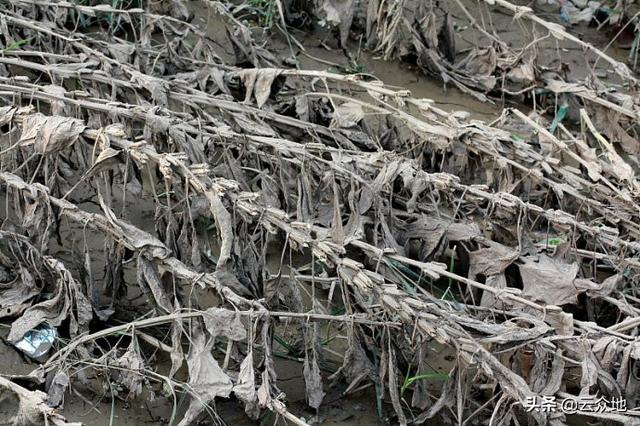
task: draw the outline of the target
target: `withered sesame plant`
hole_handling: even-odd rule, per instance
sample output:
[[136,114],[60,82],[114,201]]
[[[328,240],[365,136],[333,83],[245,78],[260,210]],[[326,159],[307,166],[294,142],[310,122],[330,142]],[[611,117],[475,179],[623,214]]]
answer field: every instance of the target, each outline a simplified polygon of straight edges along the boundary
[[[321,423],[328,394],[344,399],[365,392],[381,424],[562,425],[571,419],[559,410],[526,410],[525,401],[552,396],[558,401],[589,396],[625,399],[627,412],[575,411],[579,422],[639,424],[640,413],[633,410],[640,396],[640,296],[636,287],[640,265],[640,185],[638,178],[640,100],[635,69],[556,22],[539,17],[533,8],[501,0],[371,0],[135,1],[0,0],[0,313],[4,340],[12,349],[36,330],[55,330],[55,340],[45,357],[27,358],[31,374],[0,374],[0,424],[69,425],[62,411],[70,399],[107,399],[110,404],[165,397],[171,406],[167,424],[225,424],[216,404],[230,399],[256,422],[301,425]],[[476,120],[464,111],[450,111],[367,73],[303,68],[295,56],[309,55],[298,34],[320,25],[351,60],[353,40],[364,50],[431,77],[478,100],[503,106],[493,123]],[[283,358],[301,366],[306,409],[292,408],[276,371]],[[579,50],[585,73],[577,78],[561,61],[565,45]],[[499,14],[521,35],[517,41],[505,39],[492,21]],[[433,353],[451,353],[445,369],[436,370],[429,362]]]

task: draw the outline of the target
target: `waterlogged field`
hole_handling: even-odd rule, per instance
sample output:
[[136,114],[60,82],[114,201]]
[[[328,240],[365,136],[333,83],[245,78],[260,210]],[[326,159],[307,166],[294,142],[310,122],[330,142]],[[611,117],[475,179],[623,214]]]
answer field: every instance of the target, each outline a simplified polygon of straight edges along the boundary
[[638,365],[640,210],[638,171],[640,101],[638,95],[639,6],[633,1],[557,1],[453,0],[448,2],[399,0],[100,1],[0,0],[0,383],[0,425],[282,424],[313,425],[435,424],[482,425],[638,424]]

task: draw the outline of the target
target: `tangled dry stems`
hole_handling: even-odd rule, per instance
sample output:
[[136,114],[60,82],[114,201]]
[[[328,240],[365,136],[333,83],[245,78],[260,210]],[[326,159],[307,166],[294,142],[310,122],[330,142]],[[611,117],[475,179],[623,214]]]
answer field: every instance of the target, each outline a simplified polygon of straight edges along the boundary
[[[639,115],[634,77],[627,67],[528,10],[500,0],[494,3],[548,31],[551,36],[575,42],[610,64],[632,93],[603,91],[598,81],[567,82],[531,58],[535,42],[516,51],[485,30],[457,0],[473,27],[494,41],[497,47],[478,46],[468,57],[455,65],[434,39],[439,16],[418,6],[419,34],[402,8],[372,1],[369,10],[384,21],[370,20],[369,45],[394,60],[404,42],[416,49],[419,66],[483,100],[493,91],[509,94],[540,88],[579,100],[582,132],[560,126],[556,134],[517,109],[510,109],[492,126],[441,110],[433,103],[375,81],[321,71],[283,69],[227,6],[209,1],[235,50],[236,59],[254,66],[243,69],[227,64],[215,41],[184,19],[182,8],[159,12],[41,1],[12,1],[2,14],[5,42],[29,39],[29,49],[6,51],[0,61],[2,141],[0,175],[7,198],[2,264],[15,278],[3,293],[0,307],[17,306],[9,339],[14,342],[42,322],[67,329],[70,340],[30,377],[35,383],[52,376],[48,399],[52,406],[87,365],[137,396],[148,380],[192,394],[192,401],[180,424],[193,422],[219,398],[234,394],[254,419],[265,407],[300,425],[306,422],[286,409],[277,382],[272,351],[274,330],[285,318],[299,323],[308,404],[320,408],[327,385],[318,365],[331,349],[320,344],[318,323],[328,323],[347,334],[348,346],[336,374],[352,389],[365,380],[374,383],[381,401],[387,394],[399,423],[423,422],[437,415],[502,423],[527,415],[540,424],[565,422],[561,413],[525,412],[520,405],[531,396],[590,394],[634,398],[638,301],[635,291],[639,229],[638,184],[633,167],[620,152],[638,154],[634,126]],[[399,392],[403,366],[424,366],[423,349],[435,341],[453,348],[458,356],[438,399],[431,401],[423,382],[415,385],[410,403]],[[70,29],[68,23],[79,16],[122,16],[136,37],[104,39]],[[95,278],[99,254],[84,241],[67,248],[85,257],[79,266],[53,255],[51,244],[88,229],[98,232],[104,241],[104,276]],[[136,282],[149,301],[152,317],[111,326]],[[1,379],[33,411],[62,423],[40,394]],[[295,276],[290,250],[300,250],[311,262],[311,285],[280,277],[287,263]],[[130,210],[131,200],[146,195],[155,210],[155,224],[143,230]],[[169,353],[171,370],[162,373],[147,362],[146,345]],[[633,424],[636,414],[580,413],[584,415]],[[213,289],[219,298],[218,306],[201,306],[197,293]],[[266,266],[270,247],[281,250],[277,276]],[[218,247],[211,247],[202,224],[214,223]],[[485,400],[480,384],[496,390],[499,401]],[[52,289],[52,298],[41,302],[35,297],[43,288]],[[451,255],[463,260],[454,271],[445,263]],[[468,406],[447,412],[461,397],[471,401]],[[135,259],[135,281],[126,279],[130,261]],[[567,370],[579,367],[580,381],[568,379]],[[481,373],[479,381],[466,381],[469,368]],[[298,292],[309,287],[311,303],[303,303]],[[343,306],[346,315],[329,314],[331,304]],[[550,237],[560,235],[562,242],[550,253]],[[444,285],[455,300],[438,295]],[[336,23],[342,35],[352,24]],[[162,35],[164,43],[154,44],[154,35]],[[528,134],[513,135],[523,125]],[[91,332],[92,322],[104,329]],[[175,377],[186,370],[186,381]]]

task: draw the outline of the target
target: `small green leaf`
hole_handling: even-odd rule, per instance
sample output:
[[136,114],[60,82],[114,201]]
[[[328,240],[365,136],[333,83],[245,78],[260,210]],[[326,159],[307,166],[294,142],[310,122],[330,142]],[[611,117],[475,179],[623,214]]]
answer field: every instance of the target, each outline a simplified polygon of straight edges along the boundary
[[408,373],[401,388],[401,396],[403,395],[407,388],[411,386],[415,382],[419,380],[429,380],[433,381],[438,380],[447,381],[449,378],[449,374],[433,372],[431,373],[422,373],[409,377]]
[[541,243],[551,247],[555,247],[566,242],[566,239],[562,237],[551,237],[544,240]]
[[7,47],[2,51],[7,52],[19,49],[19,48],[25,44],[27,44],[29,40],[23,39],[24,40],[19,40],[12,43],[7,46]]
[[566,116],[568,110],[568,106],[566,105],[562,105],[558,110],[556,116],[555,116],[553,121],[549,128],[549,133],[554,133],[558,125],[563,121]]

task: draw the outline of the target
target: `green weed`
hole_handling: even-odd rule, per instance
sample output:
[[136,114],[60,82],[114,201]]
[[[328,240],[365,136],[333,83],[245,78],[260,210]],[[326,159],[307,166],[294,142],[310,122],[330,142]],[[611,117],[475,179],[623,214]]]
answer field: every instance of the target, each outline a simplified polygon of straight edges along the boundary
[[259,17],[259,24],[264,27],[271,27],[274,21],[274,16],[276,15],[277,9],[276,5],[274,0],[248,0],[247,4],[253,8],[253,12]]
[[400,390],[401,398],[407,389],[417,381],[422,380],[429,380],[433,381],[438,380],[447,381],[449,378],[448,374],[442,373],[430,372],[432,373],[421,373],[413,375],[410,375],[410,371],[411,367],[409,367]]
[[365,74],[368,72],[367,69],[365,65],[360,63],[355,62],[345,66],[340,66],[336,69],[339,73],[344,74],[352,75],[353,74]]
[[4,50],[3,48],[3,52],[8,52],[12,51],[17,50],[22,46],[28,43],[30,41],[26,39],[22,39],[24,40],[19,40],[9,44]]

